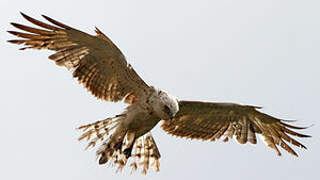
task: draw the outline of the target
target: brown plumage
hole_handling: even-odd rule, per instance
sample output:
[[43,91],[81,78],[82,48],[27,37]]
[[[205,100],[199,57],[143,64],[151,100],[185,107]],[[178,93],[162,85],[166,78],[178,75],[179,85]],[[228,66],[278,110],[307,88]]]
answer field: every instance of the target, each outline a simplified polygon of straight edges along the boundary
[[306,147],[289,136],[290,135],[300,137],[310,137],[310,136],[294,132],[290,129],[305,129],[305,127],[298,127],[287,124],[284,121],[286,120],[281,120],[255,110],[261,108],[254,106],[245,106],[229,103],[211,103],[191,101],[179,101],[179,106],[180,110],[172,120],[163,121],[161,127],[170,134],[182,137],[193,139],[211,140],[213,141],[223,136],[225,137],[224,141],[226,142],[234,136],[237,141],[241,144],[245,144],[249,142],[253,144],[257,143],[256,134],[261,134],[269,147],[276,150],[280,156],[281,154],[277,146],[281,147],[293,155],[297,156],[297,154],[286,142],[290,143],[296,146],[306,149]]
[[258,111],[259,107],[226,103],[199,102],[193,101],[182,101],[166,92],[148,85],[142,80],[127,61],[124,56],[114,43],[98,29],[95,29],[96,35],[92,36],[43,15],[50,24],[39,21],[21,13],[25,19],[37,26],[36,28],[14,23],[10,23],[16,28],[25,32],[7,31],[11,34],[22,39],[9,40],[10,43],[25,45],[20,49],[46,49],[56,51],[49,58],[58,65],[73,71],[73,76],[96,97],[107,101],[116,102],[123,100],[128,106],[122,114],[79,127],[83,132],[79,140],[89,140],[87,147],[95,147],[97,143],[101,144],[96,153],[100,164],[110,163],[117,165],[119,172],[128,164],[135,170],[141,167],[141,172],[146,174],[149,167],[153,167],[158,172],[160,167],[160,152],[150,132],[162,119],[162,128],[170,134],[182,137],[214,141],[221,138],[226,142],[235,137],[236,141],[242,144],[250,143],[257,144],[256,134],[261,135],[267,146],[277,151],[280,156],[279,146],[291,154],[297,156],[297,154],[287,143],[306,149],[301,143],[291,137],[311,137],[294,131],[306,128],[288,125],[285,120],[281,120]]
[[96,28],[96,36],[89,35],[43,15],[44,18],[55,25],[55,26],[44,23],[21,13],[24,18],[30,22],[46,30],[43,30],[15,23],[10,23],[15,27],[28,33],[12,31],[7,31],[13,35],[26,39],[10,40],[7,42],[18,44],[23,44],[27,46],[20,49],[22,50],[31,48],[36,49],[47,49],[56,51],[57,52],[48,58],[52,60],[59,66],[64,66],[68,69],[74,69],[73,76],[96,97],[108,101],[116,102],[125,99],[125,102],[130,104],[136,101],[144,90],[150,89],[149,87],[136,73],[127,62],[124,56],[121,52],[112,42],[109,38]]

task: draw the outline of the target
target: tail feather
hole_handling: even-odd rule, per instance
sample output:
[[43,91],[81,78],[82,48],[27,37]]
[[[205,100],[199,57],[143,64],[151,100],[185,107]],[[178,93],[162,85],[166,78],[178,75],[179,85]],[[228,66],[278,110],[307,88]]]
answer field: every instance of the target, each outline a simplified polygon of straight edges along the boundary
[[80,141],[85,139],[89,142],[86,148],[94,147],[98,141],[103,141],[102,145],[98,149],[96,153],[97,157],[99,160],[99,164],[105,164],[109,162],[112,166],[117,166],[117,172],[121,172],[128,162],[129,160],[132,168],[132,172],[136,171],[139,168],[141,168],[143,174],[146,174],[149,168],[152,167],[155,171],[159,171],[160,165],[159,161],[160,159],[160,154],[156,144],[150,132],[140,137],[136,138],[135,136],[135,132],[131,131],[120,131],[119,125],[119,121],[123,120],[123,116],[115,116],[117,117],[107,119],[79,127],[78,129],[84,132],[78,139]]
[[133,148],[133,156],[135,160],[131,163],[132,171],[133,172],[137,170],[140,166],[142,169],[142,174],[146,174],[150,166],[157,172],[160,170],[160,163],[159,161],[161,156],[157,146],[150,132],[137,139]]
[[78,139],[80,141],[84,139],[88,140],[92,139],[89,143],[87,147],[88,149],[91,145],[93,148],[98,140],[102,141],[103,140],[113,131],[116,126],[117,128],[117,123],[119,120],[119,118],[107,118],[107,119],[99,121],[86,125],[81,126],[76,129],[81,130],[84,132]]

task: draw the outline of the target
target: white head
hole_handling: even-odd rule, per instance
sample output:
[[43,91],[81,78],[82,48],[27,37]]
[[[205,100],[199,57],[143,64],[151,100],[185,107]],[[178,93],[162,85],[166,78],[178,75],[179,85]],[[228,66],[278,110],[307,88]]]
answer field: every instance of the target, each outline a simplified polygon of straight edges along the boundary
[[150,102],[152,107],[155,112],[161,119],[165,120],[172,119],[176,114],[179,110],[179,107],[177,98],[164,91],[157,89],[155,89],[155,91],[150,98]]

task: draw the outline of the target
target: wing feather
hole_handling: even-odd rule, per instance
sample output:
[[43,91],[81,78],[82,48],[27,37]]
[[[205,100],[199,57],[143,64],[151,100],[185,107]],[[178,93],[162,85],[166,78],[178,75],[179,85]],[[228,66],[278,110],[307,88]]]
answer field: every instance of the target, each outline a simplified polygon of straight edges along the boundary
[[308,135],[298,133],[290,129],[295,129],[299,130],[307,128],[305,127],[299,127],[288,124],[281,120],[257,111],[261,107],[253,106],[246,106],[229,103],[213,103],[189,101],[180,101],[179,106],[180,110],[172,120],[162,121],[161,127],[170,134],[182,137],[214,141],[215,140],[224,137],[224,141],[226,142],[235,135],[237,141],[241,144],[245,144],[249,142],[253,144],[257,143],[256,134],[260,134],[267,146],[277,151],[278,155],[282,155],[278,147],[282,148],[291,154],[297,156],[297,154],[286,142],[298,147],[305,148],[306,150],[306,147],[296,140],[289,136],[290,135],[300,137],[311,137]]
[[116,102],[124,99],[125,102],[130,104],[134,103],[149,90],[149,86],[143,81],[126,60],[123,54],[111,40],[98,29],[95,30],[97,35],[93,36],[80,31],[44,15],[41,15],[53,25],[48,24],[21,13],[21,14],[26,20],[43,29],[40,29],[15,23],[10,23],[16,28],[24,31],[25,32],[7,31],[11,34],[24,39],[12,40],[7,41],[16,44],[22,44],[26,46],[22,48],[22,50],[31,48],[34,49],[47,49],[57,51],[48,58],[52,60],[59,66],[63,66],[73,71],[73,77],[75,78],[96,97],[108,101]]
[[248,135],[248,141],[252,144],[256,144],[257,143],[255,131],[254,132],[253,126],[250,122],[249,124]]

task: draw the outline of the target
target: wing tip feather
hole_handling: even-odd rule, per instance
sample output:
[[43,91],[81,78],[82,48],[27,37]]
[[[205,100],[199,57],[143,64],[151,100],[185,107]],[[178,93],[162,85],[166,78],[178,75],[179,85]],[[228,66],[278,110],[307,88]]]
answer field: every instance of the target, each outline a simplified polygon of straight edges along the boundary
[[21,11],[18,12],[23,16],[28,16],[26,14]]
[[17,34],[16,33],[16,31],[14,31],[8,30],[7,32],[13,35]]
[[22,44],[24,43],[20,40],[19,40],[13,39],[15,40],[7,40],[7,42],[14,44]]
[[[298,126],[293,126],[293,125],[282,122],[284,120],[280,120],[280,124],[281,124],[286,127],[293,129],[298,129],[298,130],[302,129],[306,129],[311,127],[315,124],[313,124],[309,126],[300,127]],[[296,121],[291,121],[294,122]]]
[[62,23],[47,16],[43,14],[41,16],[47,20],[48,21],[52,23],[53,23],[53,24],[66,29],[73,29],[71,27],[66,25]]
[[31,20],[34,19],[24,13],[20,11],[21,16],[23,16],[23,18],[24,18],[29,21],[30,21],[31,18]]

